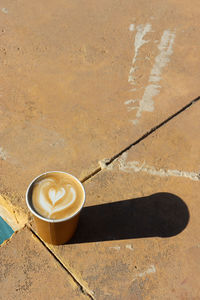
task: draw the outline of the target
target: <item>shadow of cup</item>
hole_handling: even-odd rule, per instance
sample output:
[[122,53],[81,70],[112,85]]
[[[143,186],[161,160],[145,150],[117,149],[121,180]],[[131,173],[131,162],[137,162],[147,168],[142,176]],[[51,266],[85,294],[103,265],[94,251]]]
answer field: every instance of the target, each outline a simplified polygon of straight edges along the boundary
[[183,200],[177,196],[169,193],[157,193],[150,196],[139,198],[125,200],[104,204],[87,207],[84,208],[81,213],[79,225],[76,233],[74,237],[69,243],[76,243],[93,242],[113,240],[128,239],[151,237],[170,237],[179,234],[187,225],[189,221],[189,210]]

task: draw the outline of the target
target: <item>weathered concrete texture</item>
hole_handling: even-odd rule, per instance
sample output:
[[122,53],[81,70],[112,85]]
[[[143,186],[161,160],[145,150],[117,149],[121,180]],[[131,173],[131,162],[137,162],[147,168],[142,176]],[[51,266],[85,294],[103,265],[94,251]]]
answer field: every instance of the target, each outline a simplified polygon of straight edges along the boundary
[[23,0],[16,2],[5,0],[0,12],[0,17],[1,99],[1,141],[0,150],[2,175],[0,179],[0,192],[5,195],[9,193],[12,202],[23,208],[25,189],[32,178],[47,170],[65,170],[79,177],[83,177],[96,167],[100,159],[111,157],[143,134],[199,95],[199,63],[198,59],[199,47],[199,1],[193,1],[192,6],[190,2],[164,1],[102,1],[98,2],[88,1],[47,1],[30,3]]
[[[188,2],[147,0],[137,1],[71,1],[55,0],[38,3],[21,0],[16,2],[5,0],[0,11],[1,108],[0,183],[0,193],[13,204],[11,212],[17,207],[25,209],[24,193],[30,180],[38,174],[48,170],[64,170],[82,178],[98,166],[98,161],[104,158],[110,158],[199,95],[199,1]],[[199,226],[199,152],[198,148],[199,132],[199,102],[187,110],[126,153],[86,184],[87,206],[83,211],[78,232],[72,244],[58,247],[49,246],[85,289],[97,299],[199,299],[200,264],[199,259],[200,243],[198,230]],[[13,236],[11,240],[1,248],[1,298],[65,299],[68,295],[73,299],[83,296],[70,280],[67,274],[40,243],[33,239],[27,228]],[[23,210],[19,222],[27,219]]]
[[[87,285],[97,299],[200,299],[199,283],[200,277],[200,241],[198,229],[200,225],[199,208],[200,180],[196,177],[181,176],[193,172],[197,175],[199,170],[198,143],[199,132],[198,128],[200,104],[196,104],[134,147],[116,161],[85,184],[87,199],[86,206],[83,211],[78,231],[71,244],[57,247],[49,246],[59,258],[83,284]],[[188,173],[164,173],[160,170],[186,170]]]
[[16,200],[14,206],[8,197],[2,197],[0,194],[0,216],[11,226],[14,231],[18,230],[23,227],[24,227],[24,224],[28,222],[28,217],[27,213],[25,213],[17,206],[16,205]]
[[42,244],[32,234],[29,229],[25,228],[20,231],[15,233],[14,234],[11,239],[3,243],[0,248],[1,265],[0,272],[0,299],[18,299],[20,300],[29,299],[86,299],[87,297],[83,295],[77,286],[68,274],[48,252]]
[[131,174],[113,171],[104,171],[90,182],[86,187],[89,208],[84,209],[78,231],[73,244],[50,248],[81,282],[94,292],[95,299],[196,299],[200,298],[199,282],[200,274],[199,259],[200,251],[199,228],[200,224],[198,207],[200,190],[199,183],[182,178],[162,178],[147,174]]
[[[200,125],[200,100],[193,105],[178,115],[163,126],[154,132],[129,151],[123,154],[117,161],[112,163],[108,168],[113,168],[120,169],[126,172],[150,172],[155,168],[155,174],[159,174],[160,169],[160,176],[168,176],[167,171],[173,171],[169,175],[181,175],[193,179],[192,174],[200,174],[200,159],[199,155],[200,151],[199,146],[200,135],[199,131]],[[145,166],[149,166],[149,170],[145,170]],[[162,173],[162,169],[166,173]]]

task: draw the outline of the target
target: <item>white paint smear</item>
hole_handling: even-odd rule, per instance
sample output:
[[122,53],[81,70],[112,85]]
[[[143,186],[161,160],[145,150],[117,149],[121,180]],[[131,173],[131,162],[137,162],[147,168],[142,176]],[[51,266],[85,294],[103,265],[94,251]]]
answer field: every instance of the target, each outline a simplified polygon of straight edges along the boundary
[[135,281],[139,276],[140,278],[145,276],[149,274],[156,273],[156,269],[154,265],[151,265],[148,269],[143,272],[140,273],[135,276],[132,281]]
[[[125,106],[126,104],[128,112],[136,109],[136,119],[131,121],[135,125],[138,123],[139,119],[144,111],[149,112],[154,112],[154,99],[160,92],[161,87],[160,82],[162,78],[162,72],[164,67],[168,64],[170,60],[170,56],[172,55],[173,51],[173,45],[175,37],[175,32],[170,30],[165,30],[162,35],[159,43],[157,47],[159,52],[155,58],[154,63],[149,76],[148,82],[141,99],[133,99],[125,101]],[[136,26],[137,31],[135,36],[134,45],[134,56],[132,60],[132,64],[129,72],[128,81],[131,85],[136,85],[136,80],[134,77],[134,73],[137,69],[136,62],[139,52],[140,48],[145,44],[149,42],[149,40],[145,40],[144,38],[146,34],[152,31],[152,27],[151,24],[146,24],[144,25],[140,25]],[[135,29],[135,25],[131,24],[129,27],[129,30],[132,31]],[[130,91],[132,92],[136,91],[136,87]],[[147,55],[144,59],[150,59]],[[134,104],[137,102],[137,105]]]
[[200,174],[199,174],[195,172],[191,172],[179,170],[174,169],[174,170],[170,169],[158,168],[149,165],[144,162],[132,161],[127,161],[128,154],[125,151],[116,161],[108,165],[104,164],[100,161],[99,163],[103,164],[102,169],[113,170],[115,165],[118,163],[118,166],[119,170],[129,173],[133,173],[144,172],[149,174],[152,175],[163,177],[173,176],[176,177],[182,177],[187,178],[194,181],[199,181],[200,179]]
[[126,101],[123,103],[126,105],[132,104],[130,103],[135,103],[137,101],[133,99],[131,99]]
[[119,170],[130,173],[134,172],[135,173],[140,172],[144,172],[149,174],[152,175],[163,177],[173,176],[176,177],[184,177],[190,179],[194,181],[198,181],[199,179],[199,174],[194,172],[190,172],[178,170],[174,170],[161,168],[161,169],[156,168],[153,166],[147,165],[144,161],[143,163],[136,161],[131,161],[127,162],[127,158],[128,156],[127,152],[124,152],[118,160],[119,166]]
[[147,270],[143,272],[138,274],[138,277],[143,277],[148,274],[155,273],[156,273],[156,269],[154,265],[151,265]]
[[0,147],[0,157],[2,160],[6,160],[7,158],[6,152],[4,151],[2,147]]
[[8,13],[8,9],[7,8],[3,8],[1,9],[3,13],[7,14]]
[[[154,64],[150,73],[149,79],[148,81],[149,85],[145,88],[144,93],[142,98],[139,102],[139,105],[136,116],[137,119],[140,118],[143,111],[152,112],[154,111],[154,97],[158,95],[160,92],[161,86],[159,83],[161,79],[161,76],[163,68],[169,63],[171,54],[173,53],[172,47],[174,42],[175,37],[175,33],[170,31],[171,30],[165,30],[162,35],[161,40],[158,46],[159,53],[155,58]],[[135,122],[132,123],[135,124]]]
[[131,100],[127,100],[123,103],[129,107],[127,107],[127,111],[130,112],[132,110],[140,108],[138,107],[140,106],[136,106],[132,105],[134,106],[128,106],[135,103],[138,101],[135,99],[129,99]]
[[126,247],[126,249],[128,249],[132,251],[134,250],[132,245],[131,244],[127,244]]
[[135,27],[135,25],[134,24],[130,24],[129,29],[130,31],[134,31]]
[[112,247],[108,247],[111,249],[118,250],[119,251],[120,250],[120,246],[114,246]]
[[[143,24],[136,26],[137,32],[135,36],[134,47],[134,56],[132,60],[132,65],[129,72],[128,82],[131,84],[135,84],[135,80],[133,76],[134,71],[135,73],[136,67],[135,65],[139,50],[143,45],[149,42],[149,40],[144,40],[145,35],[149,32],[151,31],[151,24],[141,25]],[[134,24],[131,24],[129,28],[129,30],[133,31],[132,28],[134,29]]]

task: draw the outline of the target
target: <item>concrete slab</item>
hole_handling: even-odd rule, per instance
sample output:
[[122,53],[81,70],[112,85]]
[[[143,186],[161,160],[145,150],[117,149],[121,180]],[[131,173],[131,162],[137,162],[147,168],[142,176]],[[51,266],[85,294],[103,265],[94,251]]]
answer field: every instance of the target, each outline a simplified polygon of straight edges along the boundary
[[198,145],[199,129],[198,131],[200,104],[196,104],[145,139],[120,157],[109,166],[86,183],[87,202],[82,214],[78,230],[76,235],[70,244],[55,247],[48,245],[73,274],[94,293],[94,298],[100,299],[200,299],[199,283],[200,275],[200,267],[199,208],[199,196],[200,192],[199,175],[199,149]]
[[25,228],[20,231],[15,233],[14,234],[11,239],[5,242],[0,247],[1,266],[0,271],[0,299],[45,299],[88,299],[78,288],[66,271],[62,268],[40,242],[32,234],[29,229]]
[[178,110],[199,95],[199,63],[198,59],[199,47],[199,8],[198,1],[193,1],[192,5],[186,1],[179,3],[175,1],[125,1],[102,1],[98,3],[91,1],[44,1],[38,4],[21,0],[17,3],[5,0],[0,11],[0,37],[1,41],[0,56],[2,62],[1,69],[1,140],[0,151],[1,161],[0,194],[9,196],[13,204],[25,209],[24,196],[26,187],[33,177],[47,170],[65,170],[81,178],[96,168],[99,160],[112,157],[147,131]]
[[[128,172],[145,172],[145,171],[145,167],[150,169],[146,171],[153,174],[153,170],[155,167],[155,172],[162,168],[166,173],[168,169],[173,171],[170,175],[176,175],[174,170],[177,170],[177,174],[187,177],[192,177],[195,174],[199,175],[200,171],[199,144],[200,132],[199,134],[200,118],[200,100],[193,105],[175,117],[135,146],[128,152],[122,155],[116,164],[112,164],[109,168],[116,168]],[[162,176],[162,170],[160,172],[160,176]],[[134,163],[127,162],[129,161],[134,161]]]

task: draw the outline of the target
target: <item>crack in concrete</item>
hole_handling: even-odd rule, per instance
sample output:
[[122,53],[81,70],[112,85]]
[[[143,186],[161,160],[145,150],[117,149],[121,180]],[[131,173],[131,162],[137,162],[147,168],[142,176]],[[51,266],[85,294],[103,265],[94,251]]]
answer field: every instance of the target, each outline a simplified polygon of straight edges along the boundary
[[113,158],[107,159],[103,159],[100,161],[99,162],[100,167],[96,169],[91,173],[80,180],[83,183],[90,179],[106,168],[117,159],[124,153],[129,150],[134,146],[141,142],[142,141],[154,132],[166,124],[174,118],[186,110],[191,106],[200,100],[200,96],[198,96],[190,102],[175,113],[170,116],[162,122],[154,127],[152,128],[143,135],[138,139],[122,150],[117,154],[112,157]]
[[12,238],[22,230],[25,228],[28,228],[33,235],[34,238],[44,246],[47,250],[59,264],[68,274],[73,281],[82,293],[86,296],[93,300],[95,300],[94,296],[93,295],[94,293],[83,286],[79,281],[66,267],[60,260],[48,247],[41,239],[37,234],[30,226],[28,223],[18,230],[14,231],[14,233],[7,239],[1,244],[0,243],[0,248],[4,247],[6,245],[11,242]]
[[[158,129],[163,126],[178,115],[183,112],[196,102],[200,100],[200,96],[198,96],[198,97],[194,99],[189,103],[186,105],[181,109],[166,119],[158,125],[154,127],[151,129],[141,137],[131,144],[115,155],[112,158],[99,161],[100,167],[96,168],[93,172],[81,179],[79,180],[83,183],[90,179],[106,168],[112,167],[111,163],[119,158],[123,154],[134,146],[136,145],[146,138]],[[42,244],[47,250],[55,259],[66,272],[67,272],[74,282],[79,288],[82,293],[86,296],[93,300],[95,300],[93,292],[89,290],[81,284],[79,280],[70,272],[64,264],[48,247],[41,239],[37,234],[30,226],[30,225],[26,224],[26,225],[33,234]],[[7,243],[12,239],[13,235],[1,245],[0,246],[1,247]],[[14,234],[15,234],[19,231],[15,231]]]
[[108,165],[110,164],[125,152],[133,147],[146,138],[158,129],[165,125],[166,124],[174,118],[183,112],[195,103],[200,100],[200,96],[198,96],[198,97],[194,99],[178,111],[177,112],[173,114],[162,122],[156,126],[152,128],[141,137],[131,144],[125,148],[117,154],[112,157],[106,164]]
[[95,300],[94,296],[92,295],[94,294],[93,292],[89,290],[81,284],[79,280],[73,275],[71,271],[69,271],[65,265],[52,251],[45,243],[37,234],[28,224],[26,225],[32,233],[38,240],[38,241],[42,243],[42,244],[53,257],[59,264],[68,274],[72,279],[77,286],[81,292],[82,293],[86,296],[93,300]]
[[102,170],[101,166],[97,168],[93,171],[93,172],[83,178],[80,179],[81,183],[83,183],[88,180],[92,177],[94,176]]

